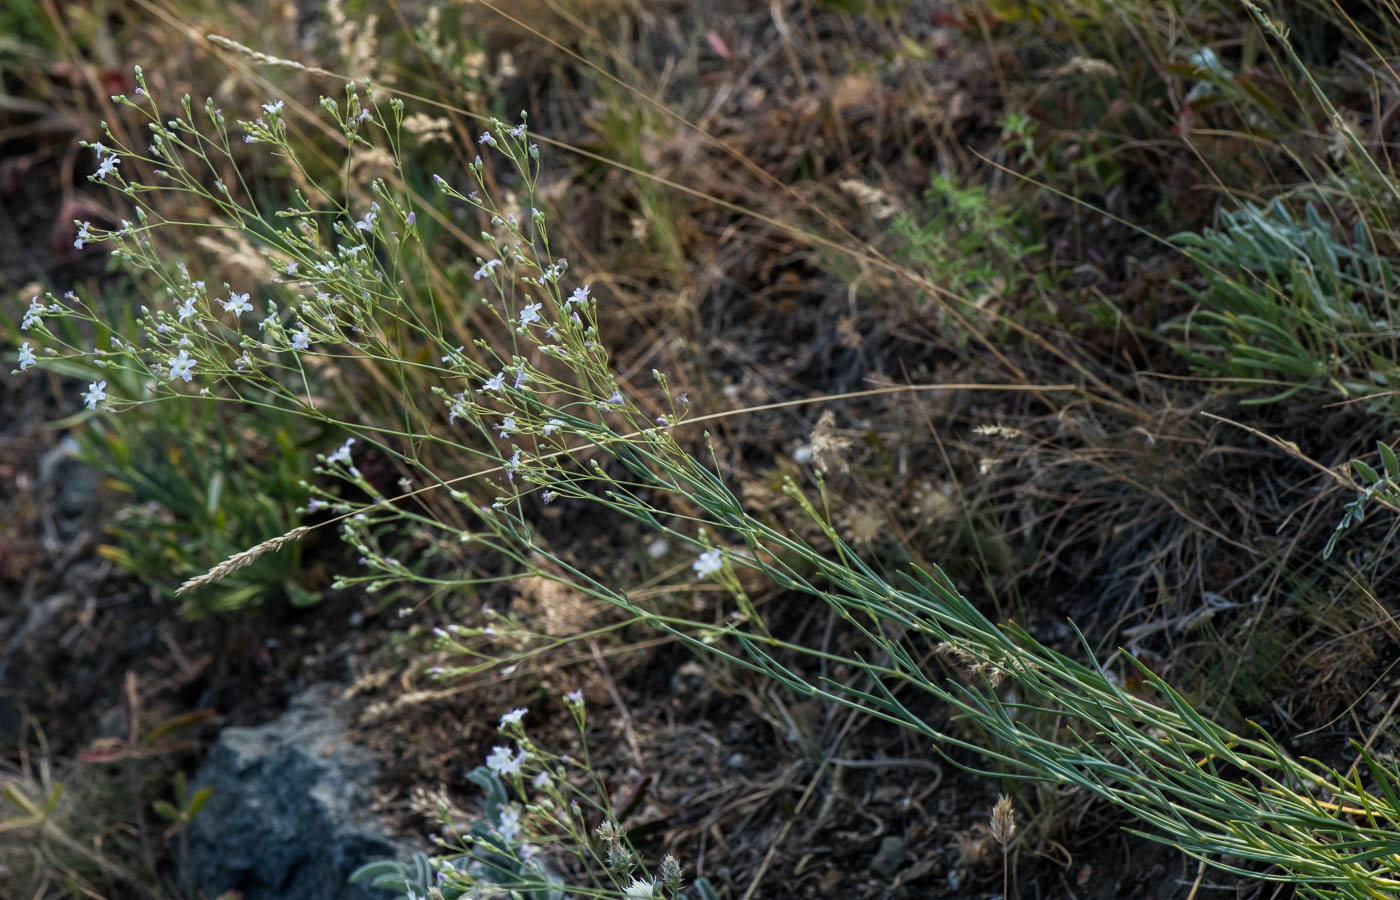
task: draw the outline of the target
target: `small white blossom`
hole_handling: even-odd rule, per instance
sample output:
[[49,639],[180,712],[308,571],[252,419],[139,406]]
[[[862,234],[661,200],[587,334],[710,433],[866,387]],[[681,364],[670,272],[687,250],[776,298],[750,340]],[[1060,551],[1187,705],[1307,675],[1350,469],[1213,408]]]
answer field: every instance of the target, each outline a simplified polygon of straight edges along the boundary
[[581,690],[573,690],[565,693],[565,702],[573,706],[580,707],[584,704],[583,695]]
[[291,337],[292,338],[291,345],[294,350],[304,350],[308,349],[310,345],[308,332],[304,325],[301,325],[298,330],[294,331]]
[[719,571],[723,567],[721,551],[716,548],[703,552],[692,565],[697,578],[703,579]]
[[93,240],[90,230],[90,222],[81,222],[73,246],[77,249],[82,249],[86,243]]
[[514,475],[520,465],[521,450],[516,448],[506,466],[507,473],[510,480],[513,480]]
[[630,900],[641,900],[641,898],[649,898],[653,897],[655,889],[655,884],[654,882],[635,877],[632,881],[624,890],[624,896]]
[[178,355],[169,359],[171,381],[181,377],[186,383],[191,381],[194,368],[194,361],[189,355],[188,350],[182,349]]
[[284,105],[283,101],[279,99],[271,103],[262,104],[262,107],[268,115],[279,115]]
[[105,400],[107,396],[106,391],[107,382],[105,381],[90,383],[88,390],[83,399],[86,406],[89,410],[96,410],[99,403]]
[[502,716],[499,727],[503,729],[510,725],[519,724],[528,710],[527,708],[517,708]]
[[504,439],[510,436],[513,432],[516,426],[516,421],[514,417],[508,417],[497,427],[499,436]]
[[500,776],[520,775],[522,766],[529,756],[528,752],[522,749],[516,754],[512,756],[508,748],[497,746],[487,758],[486,763],[489,769]]
[[575,289],[566,303],[575,303],[582,304],[587,302],[589,298],[590,285],[585,285]]
[[356,222],[356,228],[361,231],[368,232],[372,230],[374,222],[378,217],[378,207],[377,203],[372,203],[371,210],[366,213],[364,217]]
[[103,180],[114,171],[121,162],[114,154],[101,159],[99,166],[93,177],[99,180]]
[[541,495],[541,500],[545,505],[549,505],[555,497],[555,492],[548,490],[544,490]]
[[356,439],[352,437],[347,439],[338,449],[327,456],[327,464],[343,463],[347,465],[351,464],[351,448]]
[[223,303],[223,307],[226,312],[230,312],[234,314],[236,318],[240,316],[243,311],[252,311],[252,305],[248,302],[249,298],[249,294],[245,292],[241,294],[232,291],[229,299]]
[[486,757],[485,764],[491,771],[497,774],[502,774],[507,766],[512,762],[512,755],[508,747],[496,746],[490,754]]
[[480,280],[488,277],[494,269],[503,265],[502,260],[497,258],[485,262],[474,274],[474,280]]
[[177,310],[177,317],[182,322],[194,315],[196,311],[194,305],[197,298],[191,297],[184,300],[181,305]]
[[31,300],[30,306],[24,315],[21,324],[21,330],[25,330],[34,325],[42,325],[41,315],[45,312],[44,305],[40,303],[37,294]]
[[20,372],[32,366],[36,365],[36,359],[29,342],[25,341],[19,348],[18,363]]
[[503,370],[485,381],[482,386],[482,391],[499,391],[503,388],[504,382],[504,372]]
[[508,806],[500,811],[498,829],[505,841],[512,844],[520,832],[520,812],[512,806]]
[[520,324],[522,328],[526,327],[534,322],[540,321],[541,317],[539,311],[543,305],[537,302],[528,305],[521,309],[519,314]]
[[545,436],[551,435],[553,431],[564,426],[566,423],[559,419],[551,417],[543,427],[542,431]]

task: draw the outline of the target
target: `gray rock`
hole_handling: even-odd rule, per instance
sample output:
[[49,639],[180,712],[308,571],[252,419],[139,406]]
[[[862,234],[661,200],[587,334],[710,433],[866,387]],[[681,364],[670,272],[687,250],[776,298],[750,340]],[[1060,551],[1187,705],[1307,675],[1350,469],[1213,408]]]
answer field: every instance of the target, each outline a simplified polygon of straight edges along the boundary
[[98,478],[95,472],[79,460],[80,446],[75,438],[68,434],[42,457],[39,464],[38,483],[41,488],[53,491],[53,512],[56,531],[61,540],[70,541],[80,532],[87,521],[98,509]]
[[888,836],[882,839],[878,850],[869,866],[870,870],[884,879],[892,879],[898,872],[903,862],[906,848],[905,840],[898,836]]
[[213,786],[214,794],[189,827],[190,870],[199,888],[210,898],[231,890],[240,891],[244,900],[389,900],[390,894],[347,882],[351,872],[376,858],[407,858],[407,848],[399,846],[369,810],[367,786],[374,781],[374,764],[367,750],[347,742],[345,717],[331,690],[323,687],[308,690],[293,700],[287,713],[266,726],[224,728],[196,778],[195,787]]

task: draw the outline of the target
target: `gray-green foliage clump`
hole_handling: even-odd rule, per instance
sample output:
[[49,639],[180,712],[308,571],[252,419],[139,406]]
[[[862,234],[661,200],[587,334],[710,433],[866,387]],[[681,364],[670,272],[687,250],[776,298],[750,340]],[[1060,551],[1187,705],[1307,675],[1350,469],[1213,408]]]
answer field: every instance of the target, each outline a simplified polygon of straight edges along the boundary
[[[1182,350],[1202,372],[1260,381],[1275,388],[1265,396],[1248,397],[1246,403],[1267,403],[1287,399],[1306,389],[1331,391],[1347,398],[1382,392],[1400,387],[1400,371],[1395,362],[1395,307],[1397,286],[1392,261],[1379,253],[1364,221],[1357,220],[1348,241],[1308,202],[1296,219],[1280,199],[1262,207],[1247,203],[1235,211],[1222,213],[1219,227],[1199,233],[1178,234],[1172,239],[1197,265],[1207,285],[1203,290],[1186,285],[1199,307],[1174,325]],[[1394,404],[1388,401],[1376,405],[1390,413]]]

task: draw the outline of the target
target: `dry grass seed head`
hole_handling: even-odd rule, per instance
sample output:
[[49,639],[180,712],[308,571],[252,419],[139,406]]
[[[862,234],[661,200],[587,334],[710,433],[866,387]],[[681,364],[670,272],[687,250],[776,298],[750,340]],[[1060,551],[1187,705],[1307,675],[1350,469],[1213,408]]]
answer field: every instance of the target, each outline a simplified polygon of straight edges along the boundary
[[991,835],[1005,850],[1016,833],[1016,824],[1013,804],[1011,798],[1006,795],[1000,795],[993,808],[990,823]]

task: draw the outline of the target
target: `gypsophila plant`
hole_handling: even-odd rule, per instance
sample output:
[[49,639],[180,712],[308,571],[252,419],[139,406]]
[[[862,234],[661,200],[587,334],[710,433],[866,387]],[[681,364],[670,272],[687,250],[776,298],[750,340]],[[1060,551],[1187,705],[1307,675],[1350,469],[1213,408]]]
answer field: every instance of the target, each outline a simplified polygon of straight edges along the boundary
[[[482,223],[472,302],[491,326],[469,344],[455,344],[444,322],[462,313],[436,294],[427,314],[406,299],[400,273],[426,250],[417,237],[418,202],[395,140],[404,105],[391,99],[386,116],[368,88],[351,85],[343,103],[321,103],[348,150],[382,153],[399,175],[370,185],[373,201],[355,206],[329,195],[301,196],[286,210],[262,211],[233,174],[226,183],[217,174],[229,160],[230,126],[211,102],[198,117],[186,98],[180,116],[166,119],[149,96],[123,102],[150,118],[150,148],[97,147],[99,176],[135,204],[134,223],[87,235],[160,282],[155,300],[119,347],[101,351],[104,364],[144,376],[139,397],[109,391],[96,404],[117,414],[134,404],[198,393],[234,403],[272,405],[355,435],[317,468],[343,491],[314,490],[359,556],[363,572],[338,576],[336,585],[469,593],[476,585],[528,575],[564,583],[696,648],[765,674],[803,695],[839,703],[902,726],[942,751],[956,746],[993,758],[1009,777],[1077,787],[1137,815],[1148,834],[1216,867],[1292,883],[1311,896],[1377,897],[1400,891],[1400,801],[1395,774],[1362,749],[1363,774],[1294,759],[1261,730],[1239,735],[1202,716],[1178,691],[1126,656],[1144,690],[1129,693],[1099,663],[1086,640],[1075,657],[1052,650],[1016,624],[988,620],[935,566],[878,572],[852,550],[831,521],[822,471],[783,483],[786,499],[816,530],[811,541],[746,508],[715,469],[677,440],[676,431],[698,421],[661,371],[648,388],[623,385],[613,371],[597,327],[598,294],[575,280],[552,244],[538,196],[539,152],[525,125],[491,120],[462,186],[434,174],[437,192]],[[702,621],[674,615],[594,567],[550,548],[537,529],[544,507],[567,499],[641,523],[693,556],[677,578],[720,586],[721,606]],[[163,259],[152,238],[161,228],[235,228],[278,265],[276,282],[219,287]],[[545,772],[542,793],[567,814],[566,774],[507,720],[508,743],[490,757],[487,770],[512,792],[488,820],[501,836],[538,814],[520,790]],[[744,586],[764,582],[828,607],[865,649],[845,656],[774,633]],[[417,396],[405,395],[399,420],[342,418],[320,400],[322,363],[392,383],[426,385],[443,416],[422,414]],[[47,319],[91,315],[81,303],[47,297],[26,316],[37,366],[88,351],[58,340]],[[489,630],[455,627],[438,635],[440,648],[464,661],[433,673],[444,679],[492,662]],[[276,101],[238,124],[244,138],[299,166]],[[196,224],[162,217],[144,202],[156,190],[192,193],[215,206],[220,218]],[[500,558],[494,570],[437,565],[400,539],[408,531],[433,536],[419,547],[467,546]],[[397,496],[365,476],[359,462],[370,447],[414,474],[420,486]],[[644,890],[632,883],[633,848],[601,837],[610,890]],[[941,701],[986,736],[976,745],[917,712],[919,697]],[[239,554],[187,586],[197,591],[244,562],[298,539],[305,528]],[[434,517],[404,499],[437,490],[453,501],[452,516]],[[491,187],[509,178],[521,203],[510,209]],[[852,673],[840,681],[809,673],[818,660]],[[143,168],[158,168],[163,188],[127,179]],[[405,346],[433,346],[433,355],[405,354]],[[520,822],[505,814],[517,802]]]
[[[541,900],[562,900],[564,896],[610,898],[711,898],[716,893],[705,879],[698,879],[688,890],[680,862],[668,853],[652,872],[643,866],[610,804],[607,791],[592,766],[586,739],[586,711],[582,694],[574,690],[563,697],[583,741],[580,757],[553,754],[531,740],[524,725],[525,709],[514,710],[501,718],[502,741],[467,777],[483,790],[482,817],[463,822],[445,801],[438,806],[442,832],[431,837],[437,849],[432,857],[420,853],[409,863],[383,859],[363,866],[350,879],[395,892],[404,900],[423,900],[436,894],[445,899],[505,895]],[[550,868],[566,861],[588,880],[568,884]]]

